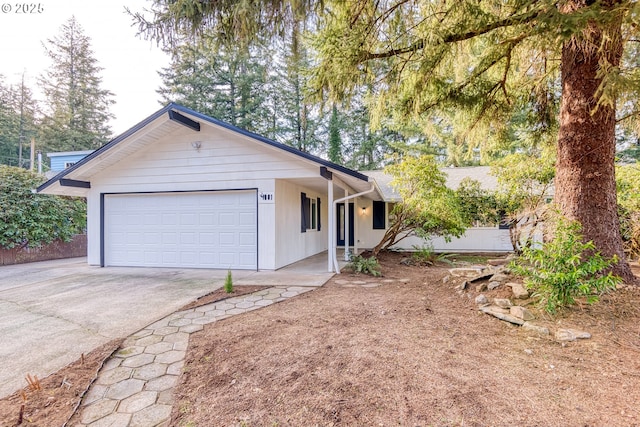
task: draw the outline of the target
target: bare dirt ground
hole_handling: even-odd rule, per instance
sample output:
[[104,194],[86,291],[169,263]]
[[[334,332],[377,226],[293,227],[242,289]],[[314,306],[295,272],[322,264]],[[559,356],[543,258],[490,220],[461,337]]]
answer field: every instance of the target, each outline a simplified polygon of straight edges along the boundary
[[[456,282],[442,283],[449,266],[425,267],[402,265],[400,254],[386,254],[381,260],[384,279],[407,279],[405,283],[398,280],[372,288],[348,284],[343,281],[377,281],[367,276],[346,274],[335,277],[323,287],[272,306],[211,324],[202,332],[192,334],[185,369],[176,396],[171,426],[515,426],[640,426],[640,290],[623,289],[603,297],[599,305],[573,308],[554,318],[535,310],[537,324],[551,328],[570,327],[590,332],[593,338],[562,344],[552,338],[511,325],[477,311],[474,289],[459,295],[454,288]],[[42,390],[26,390],[0,400],[0,427],[16,426],[21,405],[25,404],[22,426],[60,426],[69,419],[83,391],[93,379],[102,361],[117,347],[117,341],[86,355],[83,365],[79,361],[41,381]],[[204,304],[230,295],[215,291],[195,304]],[[504,288],[484,293],[489,297],[506,296]]]
[[[376,288],[346,287],[342,280],[363,280],[362,276],[343,275],[335,277],[324,287],[276,305],[209,325],[204,331],[192,335],[185,372],[178,387],[171,426],[621,426],[640,426],[640,292],[625,289],[604,297],[600,305],[570,309],[555,319],[536,311],[537,323],[553,329],[571,327],[590,332],[593,338],[562,344],[553,339],[498,320],[476,310],[474,290],[460,296],[450,283],[442,283],[447,267],[427,268],[401,265],[399,254],[389,254],[382,258],[384,278],[409,279],[407,283],[385,283]],[[505,290],[486,292],[490,297]]]

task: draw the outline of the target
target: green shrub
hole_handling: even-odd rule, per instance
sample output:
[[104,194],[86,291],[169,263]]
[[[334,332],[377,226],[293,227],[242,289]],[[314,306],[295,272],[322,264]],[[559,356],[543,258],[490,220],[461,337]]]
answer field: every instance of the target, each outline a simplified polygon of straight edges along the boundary
[[424,246],[420,247],[415,245],[413,247],[414,251],[412,254],[412,259],[417,263],[422,265],[426,265],[430,266],[439,263],[445,263],[453,266],[453,262],[449,258],[456,255],[455,254],[435,253],[432,246]]
[[228,270],[224,285],[224,290],[228,293],[232,293],[233,291],[233,283],[232,274],[230,270]]
[[34,194],[31,190],[36,188],[44,181],[43,177],[21,168],[0,165],[0,247],[11,248],[18,246],[26,246],[35,247],[52,242],[57,239],[68,241],[76,234],[83,233],[86,226],[86,204],[84,199],[40,194]]
[[375,277],[381,276],[380,266],[376,257],[364,257],[360,255],[351,255],[350,260],[346,267],[356,273],[361,273],[371,275]]
[[598,301],[598,296],[608,290],[615,288],[622,280],[606,270],[617,262],[616,258],[604,259],[600,253],[595,251],[595,247],[592,241],[584,242],[581,233],[581,224],[560,217],[554,227],[553,239],[539,247],[532,247],[524,248],[521,256],[511,263],[509,267],[514,273],[524,276],[526,286],[533,291],[535,296],[540,297],[540,302],[549,313],[555,313],[558,308],[575,304],[575,298],[586,297],[589,304]]

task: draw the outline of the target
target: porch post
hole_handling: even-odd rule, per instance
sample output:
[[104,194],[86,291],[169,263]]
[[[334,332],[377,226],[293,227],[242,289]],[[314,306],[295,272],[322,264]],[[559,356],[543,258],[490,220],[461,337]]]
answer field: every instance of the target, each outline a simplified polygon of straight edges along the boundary
[[[349,236],[350,228],[349,224],[350,220],[349,198],[348,200],[349,192],[345,187],[344,194],[345,199],[344,220],[344,234],[345,238],[344,251],[344,261],[349,261],[350,257],[349,254],[349,245],[350,241]],[[355,205],[353,209],[355,210]],[[354,215],[355,218],[355,211]]]
[[354,199],[354,237],[353,254],[357,255],[358,253],[358,226],[360,213],[358,204],[359,198]]
[[328,239],[327,237],[328,245],[328,272],[334,272],[334,264],[333,260],[334,248],[334,237],[336,232],[334,223],[335,213],[333,198],[333,184],[332,180],[327,180],[328,186],[328,201],[327,205],[328,213],[328,223],[327,227]]

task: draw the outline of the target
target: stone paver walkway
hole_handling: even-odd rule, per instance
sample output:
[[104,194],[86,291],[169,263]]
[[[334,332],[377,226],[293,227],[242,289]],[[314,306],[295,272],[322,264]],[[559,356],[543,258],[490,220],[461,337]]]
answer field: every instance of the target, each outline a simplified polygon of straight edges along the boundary
[[79,422],[73,425],[89,427],[145,427],[168,426],[173,400],[173,391],[183,368],[190,333],[202,330],[204,325],[235,315],[258,309],[315,289],[311,287],[291,286],[276,286],[247,295],[228,299],[172,314],[146,327],[125,340],[121,349],[105,363],[99,374],[97,379],[85,396],[79,410]]

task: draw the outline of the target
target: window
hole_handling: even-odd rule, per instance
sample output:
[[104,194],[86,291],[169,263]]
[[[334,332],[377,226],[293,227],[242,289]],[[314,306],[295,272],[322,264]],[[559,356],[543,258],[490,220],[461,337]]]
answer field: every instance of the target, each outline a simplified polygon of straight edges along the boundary
[[386,229],[386,203],[383,201],[373,201],[373,229]]
[[308,198],[306,193],[301,193],[301,232],[305,232],[308,230],[321,231],[321,198]]
[[64,163],[64,167],[65,169],[70,167],[74,165],[75,165],[76,162],[71,161],[67,161]]
[[312,198],[310,203],[311,207],[310,212],[311,216],[310,221],[310,228],[314,230],[317,228],[317,203],[315,198]]

